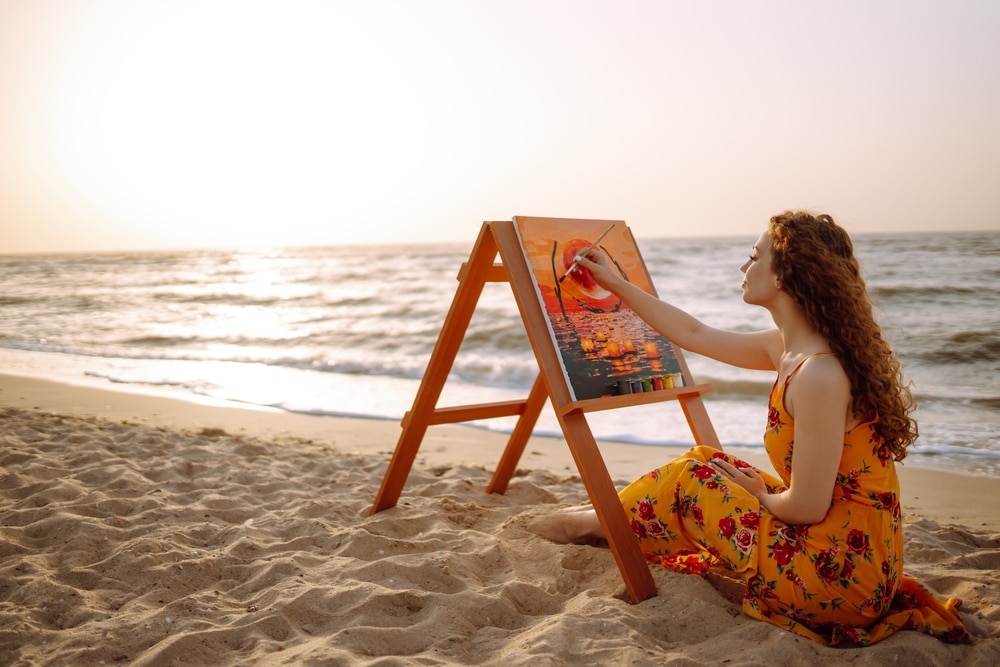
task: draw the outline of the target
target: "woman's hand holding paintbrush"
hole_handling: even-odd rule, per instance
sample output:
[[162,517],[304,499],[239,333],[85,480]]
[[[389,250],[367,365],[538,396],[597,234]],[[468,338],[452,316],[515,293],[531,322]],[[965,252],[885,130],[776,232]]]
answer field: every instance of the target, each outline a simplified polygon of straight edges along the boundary
[[580,259],[585,256],[598,245],[603,238],[616,226],[612,224],[588,247],[575,256],[574,261],[563,275],[559,278],[558,282],[562,283],[573,271],[577,269]]

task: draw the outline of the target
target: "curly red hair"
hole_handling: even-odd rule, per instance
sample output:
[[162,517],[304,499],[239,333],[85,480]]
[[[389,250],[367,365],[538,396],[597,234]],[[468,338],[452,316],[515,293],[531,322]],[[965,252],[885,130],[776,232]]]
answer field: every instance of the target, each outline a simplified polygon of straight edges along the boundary
[[783,288],[803,310],[812,326],[825,337],[850,379],[854,413],[863,419],[879,419],[878,430],[894,459],[902,460],[918,435],[917,423],[910,415],[916,407],[908,383],[904,381],[900,364],[876,320],[850,237],[830,216],[790,211],[771,217],[769,228],[773,268]]

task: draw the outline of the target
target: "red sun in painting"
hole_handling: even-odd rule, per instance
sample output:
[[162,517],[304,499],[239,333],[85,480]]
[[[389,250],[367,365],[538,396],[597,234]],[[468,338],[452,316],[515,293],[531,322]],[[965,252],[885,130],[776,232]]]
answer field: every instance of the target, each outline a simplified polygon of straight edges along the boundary
[[[569,279],[575,289],[587,298],[600,300],[606,298],[610,293],[598,284],[590,271],[581,267],[577,267],[569,275]],[[563,271],[568,270],[573,263],[576,256],[589,248],[592,242],[581,239],[574,239],[566,242],[562,255],[562,260],[564,267]]]

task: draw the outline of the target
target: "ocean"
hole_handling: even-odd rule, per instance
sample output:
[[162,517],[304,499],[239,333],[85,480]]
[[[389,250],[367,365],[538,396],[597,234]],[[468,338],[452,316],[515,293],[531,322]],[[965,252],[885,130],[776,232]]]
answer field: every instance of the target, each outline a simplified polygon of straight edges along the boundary
[[[230,401],[292,412],[399,420],[410,407],[456,288],[458,268],[467,260],[479,228],[472,227],[467,244],[164,251],[0,256],[0,371],[98,387],[181,396],[203,401]],[[912,381],[921,435],[906,464],[994,476],[1000,467],[1000,232],[960,233],[855,235],[855,246],[882,324]],[[742,303],[739,270],[757,235],[734,238],[641,238],[637,240],[658,293],[713,326],[752,331],[772,325],[768,312]],[[488,283],[438,405],[443,406],[524,398],[537,373],[537,366],[508,285]],[[685,355],[696,381],[714,385],[705,403],[723,445],[761,449],[767,398],[774,374],[731,368],[692,354]],[[588,420],[598,438],[656,446],[694,444],[678,404],[671,402],[589,414]],[[546,407],[534,433],[561,435],[554,413]],[[475,423],[478,427],[510,431],[512,418]],[[651,466],[663,462],[651,449]]]

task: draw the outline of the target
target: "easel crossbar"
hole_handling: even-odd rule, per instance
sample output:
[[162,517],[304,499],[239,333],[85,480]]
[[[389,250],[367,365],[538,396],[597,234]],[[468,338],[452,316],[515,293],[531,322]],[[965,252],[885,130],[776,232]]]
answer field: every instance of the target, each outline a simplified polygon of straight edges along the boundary
[[592,412],[657,403],[673,398],[682,399],[698,397],[712,390],[712,384],[697,384],[681,387],[640,393],[623,396],[616,396],[614,401],[609,401],[607,397],[581,400],[568,403],[559,410],[559,414],[568,414],[574,412]]
[[[519,416],[523,414],[527,405],[527,400],[508,401],[437,408],[427,416],[427,425],[438,425],[485,419]],[[404,426],[410,420],[412,412],[408,411],[404,416],[403,422]]]
[[[495,263],[491,266],[487,267],[483,278],[485,282],[509,282],[508,274],[505,265],[501,263]],[[457,277],[460,282],[464,280],[470,269],[469,262],[464,262],[461,267]]]

